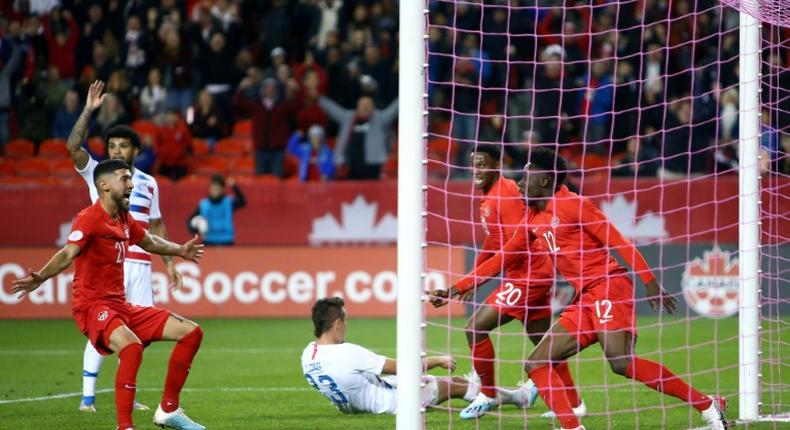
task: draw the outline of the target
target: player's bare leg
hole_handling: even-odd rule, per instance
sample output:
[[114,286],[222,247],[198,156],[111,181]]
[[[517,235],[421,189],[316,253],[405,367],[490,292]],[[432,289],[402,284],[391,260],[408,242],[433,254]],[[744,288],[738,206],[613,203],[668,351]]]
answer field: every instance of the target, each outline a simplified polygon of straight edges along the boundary
[[495,350],[489,336],[490,331],[513,320],[513,317],[501,313],[493,307],[488,305],[482,305],[475,312],[469,320],[465,328],[466,337],[472,353],[473,367],[481,382],[480,392],[471,404],[460,412],[460,418],[465,419],[472,419],[481,417],[487,412],[497,407],[499,402],[497,398],[494,363],[495,357]]
[[139,339],[127,326],[122,324],[119,320],[109,322],[108,327],[117,326],[112,331],[109,337],[109,348],[119,356],[119,363],[116,375],[115,390],[116,415],[119,429],[123,430],[133,428],[132,413],[136,390],[136,377],[142,360],[143,346]]
[[201,344],[203,335],[202,329],[195,323],[176,314],[171,314],[167,320],[163,329],[162,340],[169,340],[177,342],[170,357],[162,401],[158,407],[154,416],[154,423],[162,427],[184,430],[202,430],[206,427],[196,423],[186,416],[183,410],[179,405],[179,397],[189,372],[193,359]]
[[529,355],[525,364],[525,370],[538,389],[539,394],[550,409],[555,413],[564,429],[584,429],[575,415],[564,389],[564,385],[561,378],[554,369],[552,364],[564,361],[576,354],[579,350],[579,346],[575,336],[571,334],[559,323],[555,323]]
[[[438,394],[435,402],[439,404],[453,398],[459,398],[471,402],[475,399],[479,391],[479,385],[476,381],[468,379],[465,377],[436,377],[436,381],[438,389]],[[497,393],[500,400],[503,404],[508,404],[515,405],[521,408],[527,408],[528,394],[525,388],[521,387],[513,390],[502,388],[497,388]]]
[[[581,417],[586,415],[586,407],[580,397],[569,369],[567,361],[563,361],[553,365],[555,371],[563,382],[565,393],[577,417]],[[541,341],[545,334],[551,328],[551,317],[534,320],[529,320],[525,325],[525,329],[531,341],[536,345]],[[545,418],[553,418],[556,416],[550,411],[541,415]],[[529,381],[528,384],[535,384]]]
[[726,399],[715,397],[710,397],[703,394],[674,374],[662,364],[633,355],[636,340],[629,331],[609,331],[598,333],[597,337],[613,372],[631,379],[638,380],[654,390],[670,395],[686,402],[702,413],[703,417],[709,425],[711,429],[718,430],[724,429],[729,425],[723,414],[726,409]]

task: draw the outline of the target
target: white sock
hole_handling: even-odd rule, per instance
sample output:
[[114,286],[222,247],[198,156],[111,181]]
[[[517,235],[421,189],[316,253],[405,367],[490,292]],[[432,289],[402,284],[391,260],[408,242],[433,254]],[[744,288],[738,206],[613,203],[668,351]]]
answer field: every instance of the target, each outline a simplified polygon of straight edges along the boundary
[[98,353],[91,343],[88,341],[85,348],[83,360],[83,396],[95,396],[95,387],[97,378],[105,357]]
[[496,390],[502,404],[509,404],[514,405],[521,406],[524,401],[522,393],[518,390],[510,390],[502,388],[497,388]]
[[474,380],[468,381],[467,391],[463,398],[468,402],[472,403],[480,392],[480,386]]

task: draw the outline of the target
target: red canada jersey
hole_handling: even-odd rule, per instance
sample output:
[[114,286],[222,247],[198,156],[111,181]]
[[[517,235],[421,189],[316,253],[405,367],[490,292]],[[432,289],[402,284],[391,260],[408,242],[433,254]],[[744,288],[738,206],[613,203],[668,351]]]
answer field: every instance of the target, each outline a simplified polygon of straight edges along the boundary
[[[501,176],[486,195],[485,199],[480,206],[480,216],[483,227],[487,235],[483,245],[483,252],[479,253],[475,263],[476,269],[484,264],[502,250],[505,243],[516,234],[516,230],[524,228],[525,205],[524,200],[515,181]],[[503,271],[505,280],[530,284],[537,284],[552,283],[554,274],[551,260],[542,252],[527,253],[527,245],[522,249],[512,252],[507,262],[499,260],[489,265],[492,269],[497,268],[492,276]],[[475,276],[473,271],[469,276]]]
[[120,211],[115,219],[111,218],[98,201],[91,206],[81,211],[74,221],[68,239],[68,243],[80,246],[80,254],[75,258],[74,293],[73,310],[79,310],[98,301],[125,302],[124,275],[123,265],[129,246],[139,243],[145,237],[145,230],[136,223],[129,213]]
[[456,284],[458,290],[463,291],[474,285],[480,285],[498,273],[499,267],[514,264],[516,253],[521,252],[529,246],[531,254],[551,255],[560,274],[579,291],[594,285],[610,276],[626,274],[626,270],[617,262],[610,251],[617,250],[624,260],[629,264],[645,283],[652,281],[655,277],[641,254],[632,243],[619,232],[602,212],[588,199],[570,191],[563,185],[548,202],[543,211],[531,207],[522,221],[522,227],[516,229],[514,236],[506,243],[502,250]]

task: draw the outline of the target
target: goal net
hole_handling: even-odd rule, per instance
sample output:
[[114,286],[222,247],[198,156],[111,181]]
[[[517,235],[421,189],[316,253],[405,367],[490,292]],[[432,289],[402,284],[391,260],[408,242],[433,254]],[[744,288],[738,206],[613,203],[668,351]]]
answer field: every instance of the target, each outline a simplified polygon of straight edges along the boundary
[[[519,181],[531,148],[551,148],[568,161],[567,187],[590,199],[639,249],[659,281],[680,303],[675,315],[650,310],[640,276],[624,264],[634,284],[638,334],[635,354],[661,363],[705,394],[718,394],[729,399],[729,419],[787,420],[790,409],[790,245],[790,30],[780,1],[733,4],[754,16],[759,42],[750,52],[760,64],[747,73],[740,53],[743,23],[739,11],[714,0],[678,1],[625,0],[617,2],[432,0],[424,4],[425,38],[424,53],[426,135],[424,141],[425,245],[446,250],[448,259],[424,261],[425,273],[439,272],[456,281],[466,274],[457,271],[459,259],[468,273],[481,258],[488,234],[500,234],[500,248],[512,230],[498,214],[492,220],[481,205],[486,197],[477,180],[481,170],[470,157],[484,145],[497,147],[500,176]],[[501,311],[500,328],[478,331],[474,313],[488,302],[524,308],[527,320],[538,310],[527,305],[525,295],[508,289],[504,266],[499,276],[463,298],[463,312],[450,305],[441,317],[426,318],[422,330],[422,351],[428,355],[451,355],[459,361],[456,375],[474,371],[472,345],[487,335],[493,348],[493,373],[498,387],[514,388],[526,378],[523,363],[535,346],[529,336],[538,330]],[[684,403],[614,373],[596,343],[567,361],[587,413],[582,422],[589,428],[693,428],[705,426],[698,412]],[[422,418],[426,428],[555,428],[559,424],[541,416],[549,410],[541,399],[529,410],[505,404],[481,418],[479,424],[461,421],[458,412],[469,403],[458,399],[429,408]],[[550,304],[555,320],[566,305],[574,300],[574,289],[558,272],[554,278]],[[757,406],[759,417],[743,413],[744,389]],[[742,210],[754,201],[755,220],[744,219]],[[756,315],[753,329],[741,326],[745,314]],[[757,355],[738,354],[751,340]],[[757,181],[752,190],[742,188],[746,175]],[[753,240],[738,242],[746,231]],[[755,93],[743,94],[750,82]],[[744,104],[753,94],[756,104]]]

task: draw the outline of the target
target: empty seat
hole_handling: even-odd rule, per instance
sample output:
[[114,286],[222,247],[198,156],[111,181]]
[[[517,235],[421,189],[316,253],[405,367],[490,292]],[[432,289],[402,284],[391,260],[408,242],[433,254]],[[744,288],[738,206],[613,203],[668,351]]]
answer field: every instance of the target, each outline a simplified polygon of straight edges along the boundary
[[69,157],[69,154],[66,140],[57,138],[44,140],[40,145],[39,150],[38,157],[51,158],[64,158]]
[[35,144],[31,141],[27,139],[14,139],[7,142],[4,147],[5,156],[11,158],[20,158],[33,157],[35,152]]
[[241,120],[235,123],[233,127],[233,136],[238,137],[250,137],[252,134],[252,121],[248,119],[244,120]]
[[18,160],[15,163],[15,172],[17,176],[30,177],[45,177],[49,175],[50,171],[50,166],[48,161],[37,158],[27,158]]

